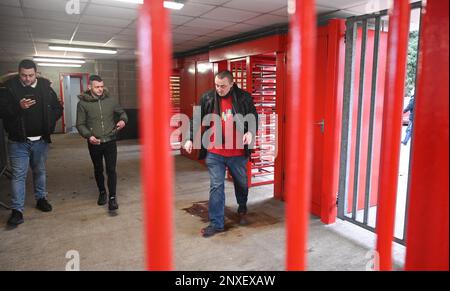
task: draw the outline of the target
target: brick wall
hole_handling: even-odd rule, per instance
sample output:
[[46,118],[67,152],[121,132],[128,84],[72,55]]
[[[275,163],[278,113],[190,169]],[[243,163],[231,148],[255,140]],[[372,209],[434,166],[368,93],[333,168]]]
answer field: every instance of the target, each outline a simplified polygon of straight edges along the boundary
[[136,62],[133,60],[121,60],[117,61],[113,60],[98,60],[96,63],[96,71],[102,78],[112,97],[117,98],[123,108],[137,108],[137,99],[136,76]]

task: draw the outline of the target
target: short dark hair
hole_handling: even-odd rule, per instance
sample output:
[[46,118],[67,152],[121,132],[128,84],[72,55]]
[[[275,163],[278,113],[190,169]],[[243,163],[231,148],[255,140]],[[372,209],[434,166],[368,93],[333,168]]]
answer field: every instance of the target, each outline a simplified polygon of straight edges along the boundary
[[225,71],[222,71],[216,74],[216,78],[217,76],[220,80],[221,79],[227,78],[230,82],[231,84],[233,81],[233,76],[231,72],[227,70],[223,70]]
[[91,75],[89,79],[91,83],[92,82],[95,81],[99,82],[103,82],[103,81],[101,77],[97,75]]
[[27,59],[23,59],[19,64],[18,69],[19,73],[21,69],[31,69],[33,68],[36,72],[37,70],[37,68],[35,63],[34,62],[34,61]]

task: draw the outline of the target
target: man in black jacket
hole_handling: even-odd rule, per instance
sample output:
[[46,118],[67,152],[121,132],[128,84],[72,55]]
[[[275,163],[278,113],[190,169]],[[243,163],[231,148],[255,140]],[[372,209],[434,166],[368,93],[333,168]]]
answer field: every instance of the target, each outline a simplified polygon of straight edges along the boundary
[[[248,183],[247,172],[247,164],[256,136],[258,121],[258,116],[251,95],[234,84],[231,72],[223,71],[217,74],[215,78],[215,90],[208,91],[201,98],[201,121],[203,125],[208,124],[201,135],[201,145],[199,159],[206,159],[206,163],[210,176],[210,192],[208,209],[210,222],[209,226],[201,230],[204,237],[209,237],[224,230],[224,217],[225,199],[224,184],[226,167],[228,168],[233,180],[236,199],[239,206],[237,211],[240,218],[240,224],[246,224],[245,216],[247,212]],[[195,144],[194,126],[191,121],[191,130],[190,139],[185,142],[184,149],[190,154]]]
[[7,225],[16,226],[24,222],[23,216],[26,188],[25,190],[27,172],[30,164],[33,173],[34,193],[37,202],[36,207],[43,212],[51,211],[52,207],[47,200],[46,183],[46,171],[45,166],[48,150],[48,145],[51,141],[50,136],[54,131],[56,122],[62,115],[62,107],[49,81],[43,78],[38,78],[36,74],[36,64],[30,60],[24,60],[19,63],[19,75],[12,78],[5,82],[4,86],[5,90],[0,99],[0,115],[4,121],[4,126],[8,134],[8,152],[12,173],[11,187],[12,195],[12,213]]

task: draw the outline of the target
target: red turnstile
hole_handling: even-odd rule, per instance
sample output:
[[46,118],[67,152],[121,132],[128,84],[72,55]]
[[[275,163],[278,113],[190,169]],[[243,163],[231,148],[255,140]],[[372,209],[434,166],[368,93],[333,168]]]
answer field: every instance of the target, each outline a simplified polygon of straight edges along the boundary
[[[229,61],[229,68],[233,75],[235,83],[241,88],[251,93],[259,118],[258,132],[255,138],[255,147],[248,165],[248,186],[252,187],[270,184],[274,184],[274,177],[276,148],[276,124],[277,120],[275,112],[276,100],[276,59],[274,55],[262,56],[254,56],[243,59],[233,60]],[[251,83],[251,89],[246,85]]]
[[[170,77],[170,81],[169,85],[170,89],[171,113],[172,124],[176,124],[175,126],[171,126],[171,132],[179,128],[181,120],[178,114],[181,113],[180,100],[180,83],[181,79],[179,74],[173,73]],[[174,135],[170,137],[170,144],[172,150],[180,148],[181,135]]]

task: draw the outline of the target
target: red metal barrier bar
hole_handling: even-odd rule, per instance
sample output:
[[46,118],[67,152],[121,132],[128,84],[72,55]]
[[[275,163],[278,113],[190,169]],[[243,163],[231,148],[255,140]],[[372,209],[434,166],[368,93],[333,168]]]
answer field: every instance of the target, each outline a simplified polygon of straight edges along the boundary
[[420,57],[418,69],[418,79],[414,115],[414,126],[411,152],[410,193],[406,242],[406,253],[405,270],[449,270],[449,142],[449,1],[433,0],[427,0],[423,18],[420,45]]
[[138,26],[139,72],[139,123],[141,139],[141,175],[144,205],[144,221],[146,268],[150,270],[172,270],[172,175],[173,171],[172,160],[168,146],[169,140],[169,130],[170,98],[169,91],[171,40],[167,12],[163,7],[163,0],[145,0],[140,9]]
[[[345,21],[341,19],[329,20],[328,45],[327,74],[326,93],[327,99],[325,105],[325,122],[328,122],[327,127],[331,129],[340,129],[342,126],[343,88],[344,79],[343,81],[344,59],[339,56],[345,52],[343,37],[345,30]],[[336,222],[337,211],[336,202],[339,185],[339,158],[341,135],[340,130],[330,130],[324,132],[324,154],[323,159],[325,163],[323,167],[321,204],[321,221],[326,224],[330,224]]]
[[377,223],[376,227],[377,235],[377,249],[379,256],[380,270],[392,270],[392,244],[394,231],[395,217],[395,211],[398,179],[401,133],[401,126],[406,70],[406,64],[409,32],[410,12],[410,6],[409,1],[399,0],[395,0],[393,8],[390,13],[389,22],[389,26],[387,64],[382,129],[378,204],[377,213]]
[[291,16],[289,35],[288,77],[289,97],[286,101],[287,114],[286,119],[286,136],[287,140],[286,165],[286,217],[287,233],[286,266],[287,270],[304,270],[306,266],[306,250],[308,226],[309,222],[312,178],[313,126],[314,76],[316,37],[316,13],[314,0],[298,0],[290,2],[295,5],[295,13]]

